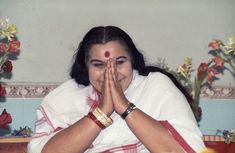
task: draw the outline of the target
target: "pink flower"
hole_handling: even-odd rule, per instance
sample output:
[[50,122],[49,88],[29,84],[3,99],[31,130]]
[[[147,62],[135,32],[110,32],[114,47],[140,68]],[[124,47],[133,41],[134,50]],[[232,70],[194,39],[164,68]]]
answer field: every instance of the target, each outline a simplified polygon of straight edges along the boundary
[[215,76],[216,75],[220,73],[217,71],[216,70],[214,67],[210,67],[208,70],[208,72],[206,78],[205,78],[209,84],[212,84],[213,79]]
[[12,63],[12,62],[8,60],[3,64],[2,68],[4,72],[11,72],[13,68]]
[[20,45],[20,41],[16,40],[12,40],[10,43],[8,51],[13,53],[17,53],[19,51]]
[[203,73],[206,71],[207,67],[207,63],[201,63],[199,67],[198,66],[197,78],[200,79]]
[[8,113],[7,112],[5,108],[0,116],[0,128],[5,128],[8,124],[12,122],[12,118],[10,114]]
[[0,52],[3,52],[7,50],[7,45],[4,43],[0,43]]
[[3,87],[0,83],[0,97],[4,97],[6,94],[6,92],[5,87]]
[[210,47],[215,50],[220,50],[220,48],[221,42],[218,40],[214,40],[208,44],[208,47]]
[[216,64],[214,65],[222,68],[224,68],[224,62],[220,57],[217,56],[211,60]]

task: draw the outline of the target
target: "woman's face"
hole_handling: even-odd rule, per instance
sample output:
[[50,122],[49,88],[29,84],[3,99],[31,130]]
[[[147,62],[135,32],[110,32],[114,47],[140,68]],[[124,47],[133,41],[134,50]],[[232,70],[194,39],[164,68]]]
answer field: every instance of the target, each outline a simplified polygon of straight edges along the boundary
[[108,59],[112,58],[115,62],[116,60],[117,73],[117,77],[123,91],[125,91],[129,85],[132,79],[132,68],[131,59],[129,55],[120,44],[118,41],[111,41],[105,44],[97,44],[92,46],[90,50],[89,57],[87,61],[87,63],[89,78],[90,82],[94,88],[100,92],[101,92],[104,81],[104,75]]

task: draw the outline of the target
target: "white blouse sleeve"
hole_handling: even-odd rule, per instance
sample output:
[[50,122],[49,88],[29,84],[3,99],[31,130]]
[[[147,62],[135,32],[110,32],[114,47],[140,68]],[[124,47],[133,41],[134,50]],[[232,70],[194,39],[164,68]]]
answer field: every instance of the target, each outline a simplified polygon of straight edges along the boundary
[[41,104],[37,110],[36,115],[37,116],[35,124],[35,132],[28,146],[28,153],[40,153],[42,149],[49,139],[55,135],[58,132],[68,127],[77,121],[84,117],[84,113],[87,108],[85,108],[87,91],[84,87],[78,87],[74,80],[69,80],[55,89],[51,92],[43,99]]
[[44,146],[50,138],[56,134],[56,132],[60,130],[61,129],[57,127],[57,129],[53,126],[51,120],[53,120],[53,118],[51,118],[49,119],[47,114],[42,106],[40,106],[37,110],[37,119],[35,123],[35,132],[30,142],[27,147],[28,151],[28,153],[41,153],[41,151]]
[[201,151],[204,147],[205,147],[202,139],[202,135],[198,127],[198,126],[188,102],[184,96],[178,88],[171,82],[169,78],[164,78],[166,90],[164,91],[164,95],[160,102],[160,118],[169,122],[175,129],[180,135],[188,144],[190,146],[197,152]]

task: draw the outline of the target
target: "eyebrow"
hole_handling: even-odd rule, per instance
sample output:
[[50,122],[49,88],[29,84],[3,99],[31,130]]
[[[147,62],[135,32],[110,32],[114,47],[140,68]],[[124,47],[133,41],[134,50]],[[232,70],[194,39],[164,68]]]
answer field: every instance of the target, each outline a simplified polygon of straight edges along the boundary
[[128,58],[125,56],[120,56],[116,58],[116,60],[123,59],[121,58],[126,59]]
[[98,62],[102,62],[103,64],[104,61],[96,59],[93,59],[89,61],[89,63]]
[[[104,61],[97,59],[92,59],[88,62],[90,63],[97,62],[104,63]],[[116,60],[123,59],[127,59],[127,57],[125,56],[120,56],[116,58]]]

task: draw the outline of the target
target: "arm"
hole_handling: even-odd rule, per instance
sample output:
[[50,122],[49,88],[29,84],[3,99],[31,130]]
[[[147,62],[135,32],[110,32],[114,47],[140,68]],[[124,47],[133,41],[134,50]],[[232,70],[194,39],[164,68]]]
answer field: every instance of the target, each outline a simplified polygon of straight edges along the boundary
[[66,152],[67,153],[72,153],[83,152],[87,149],[88,149],[96,137],[97,137],[101,130],[92,120],[87,117],[84,117],[71,126],[59,132],[48,141],[45,145],[42,151],[42,153],[49,153],[53,152],[62,153]]
[[181,147],[174,139],[170,134],[166,128],[159,122],[138,109],[135,109],[124,119],[131,130],[136,136],[145,146],[149,151],[154,153],[157,152],[173,152],[180,153],[184,152]]
[[[59,128],[54,127],[51,123],[52,120],[57,120],[52,116],[46,113],[45,111],[41,106],[37,111],[36,132],[28,146],[28,151],[29,153],[54,152],[59,152],[57,153],[64,152],[70,153],[75,152],[84,152],[92,143],[95,138],[99,134],[101,130],[100,127],[95,124],[90,118],[86,117],[81,118],[81,119],[69,127],[67,128],[58,130]],[[62,127],[65,127],[62,125],[61,123]],[[51,112],[46,112],[49,113]]]
[[[169,132],[160,122],[138,109],[135,109],[134,111],[129,114],[125,120],[130,129],[136,136],[146,147],[149,151],[154,152],[184,152],[180,145],[179,144]],[[126,109],[128,106],[128,101],[125,97],[116,78],[116,73],[115,65],[111,63],[111,67],[110,78],[110,85],[114,106],[116,112],[121,115]],[[174,118],[174,113],[178,113],[178,107],[173,107],[171,112],[170,119]],[[174,99],[174,95],[172,99],[172,97],[166,99],[166,101],[172,102]],[[181,102],[181,100],[185,101],[186,100],[181,98],[176,101]],[[182,116],[187,114],[182,113]],[[180,118],[176,118],[177,121]],[[166,110],[168,109],[163,109]]]
[[[64,152],[68,153],[79,152],[83,152],[89,148],[89,147],[101,131],[101,128],[94,123],[89,117],[83,117],[76,122],[72,125],[67,128],[64,129],[59,132],[55,132],[55,129],[52,124],[44,124],[37,127],[36,128],[36,133],[48,133],[42,137],[35,139],[30,143],[33,145],[29,145],[32,151],[35,153],[35,150],[42,150],[43,153],[52,152]],[[112,103],[109,96],[103,96],[102,101],[99,105],[100,108],[107,114],[111,114],[113,110]],[[41,120],[43,118],[52,120],[56,120],[56,114],[50,111],[47,111],[47,112],[49,116],[42,110],[43,111],[38,111],[38,120]],[[109,91],[107,87],[106,88],[104,84],[103,91],[101,92],[105,92]],[[62,124],[62,128],[67,126]],[[109,94],[105,94],[103,95],[107,95]],[[107,86],[107,81],[106,84]],[[47,128],[44,127],[49,127]],[[44,148],[42,149],[39,148]]]

